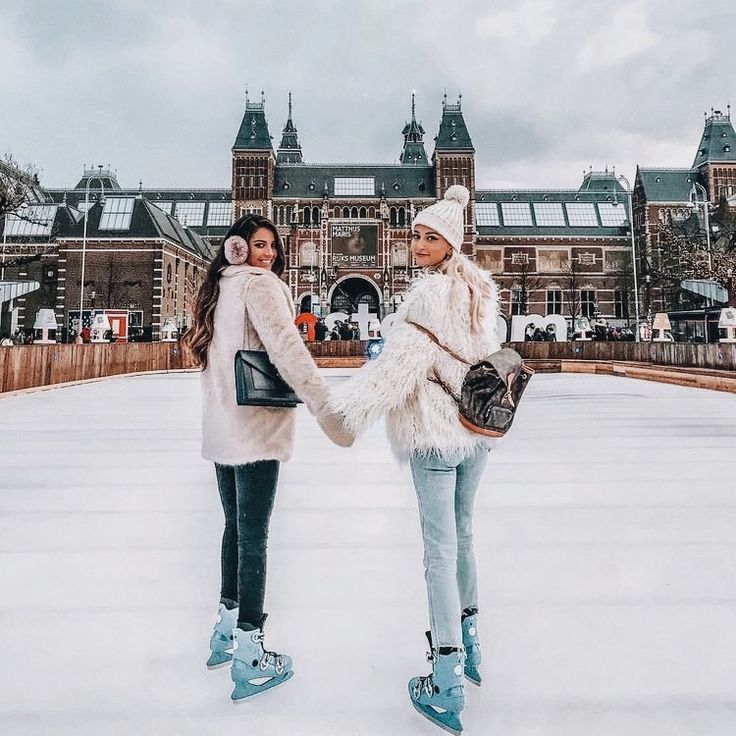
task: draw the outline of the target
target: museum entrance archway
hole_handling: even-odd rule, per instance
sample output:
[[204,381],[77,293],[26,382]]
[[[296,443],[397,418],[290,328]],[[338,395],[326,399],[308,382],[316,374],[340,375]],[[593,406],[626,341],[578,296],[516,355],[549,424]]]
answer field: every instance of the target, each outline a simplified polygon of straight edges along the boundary
[[358,277],[348,277],[335,285],[331,295],[330,312],[343,312],[348,314],[357,313],[360,304],[367,304],[370,312],[379,314],[380,298],[377,287],[371,282],[366,279]]

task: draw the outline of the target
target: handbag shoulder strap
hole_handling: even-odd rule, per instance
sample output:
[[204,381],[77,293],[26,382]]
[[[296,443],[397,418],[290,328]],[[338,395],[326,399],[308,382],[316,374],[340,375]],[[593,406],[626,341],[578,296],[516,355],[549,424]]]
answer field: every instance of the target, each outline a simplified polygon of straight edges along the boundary
[[407,324],[410,324],[426,335],[436,344],[442,349],[454,358],[468,366],[473,364],[459,355],[446,346],[428,329],[412,321],[407,320]]
[[243,347],[246,348],[250,345],[249,334],[249,322],[248,313],[246,305],[246,297],[251,284],[252,279],[250,277],[243,291]]

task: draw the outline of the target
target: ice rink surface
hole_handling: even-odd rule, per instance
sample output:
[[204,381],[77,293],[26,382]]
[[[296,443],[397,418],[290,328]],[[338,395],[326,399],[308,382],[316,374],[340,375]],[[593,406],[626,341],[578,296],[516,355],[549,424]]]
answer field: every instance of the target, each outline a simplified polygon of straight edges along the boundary
[[[426,603],[417,512],[408,472],[393,461],[381,426],[376,426],[349,451],[332,447],[303,407],[298,408],[297,452],[284,467],[271,530],[265,645],[294,656],[296,676],[288,684],[236,706],[230,702],[229,669],[208,671],[204,665],[219,594],[219,544],[222,520],[212,467],[199,457],[199,382],[195,373],[120,378],[0,399],[0,733],[4,736],[139,736],[421,734],[443,733],[413,712],[405,690],[408,677],[429,671],[425,654]],[[736,732],[736,395],[603,376],[536,375],[510,435],[495,446],[478,495],[475,534],[479,569],[484,686],[466,688],[465,734],[509,736],[728,736]]]

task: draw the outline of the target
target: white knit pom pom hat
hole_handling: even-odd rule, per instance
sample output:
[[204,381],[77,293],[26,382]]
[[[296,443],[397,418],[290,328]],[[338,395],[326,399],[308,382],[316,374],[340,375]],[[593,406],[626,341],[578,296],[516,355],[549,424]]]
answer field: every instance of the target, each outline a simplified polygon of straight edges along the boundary
[[470,196],[468,189],[461,185],[452,185],[446,191],[443,199],[421,211],[413,220],[412,228],[418,225],[423,225],[443,236],[454,249],[459,250],[462,244],[464,236],[464,211],[468,204]]

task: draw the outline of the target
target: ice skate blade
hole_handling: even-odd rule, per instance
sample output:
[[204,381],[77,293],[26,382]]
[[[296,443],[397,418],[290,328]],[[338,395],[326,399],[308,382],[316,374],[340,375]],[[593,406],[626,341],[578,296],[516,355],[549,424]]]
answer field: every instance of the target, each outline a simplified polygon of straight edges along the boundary
[[412,700],[413,707],[423,716],[430,721],[444,730],[457,736],[462,733],[463,727],[458,714],[449,711],[439,712],[430,706],[420,704]]
[[235,704],[239,704],[252,697],[275,687],[289,680],[294,675],[293,671],[289,671],[280,676],[273,677],[260,685],[253,684],[247,681],[237,683],[231,695],[231,699]]
[[208,669],[217,669],[231,662],[232,660],[232,653],[222,652],[212,652],[206,664]]

